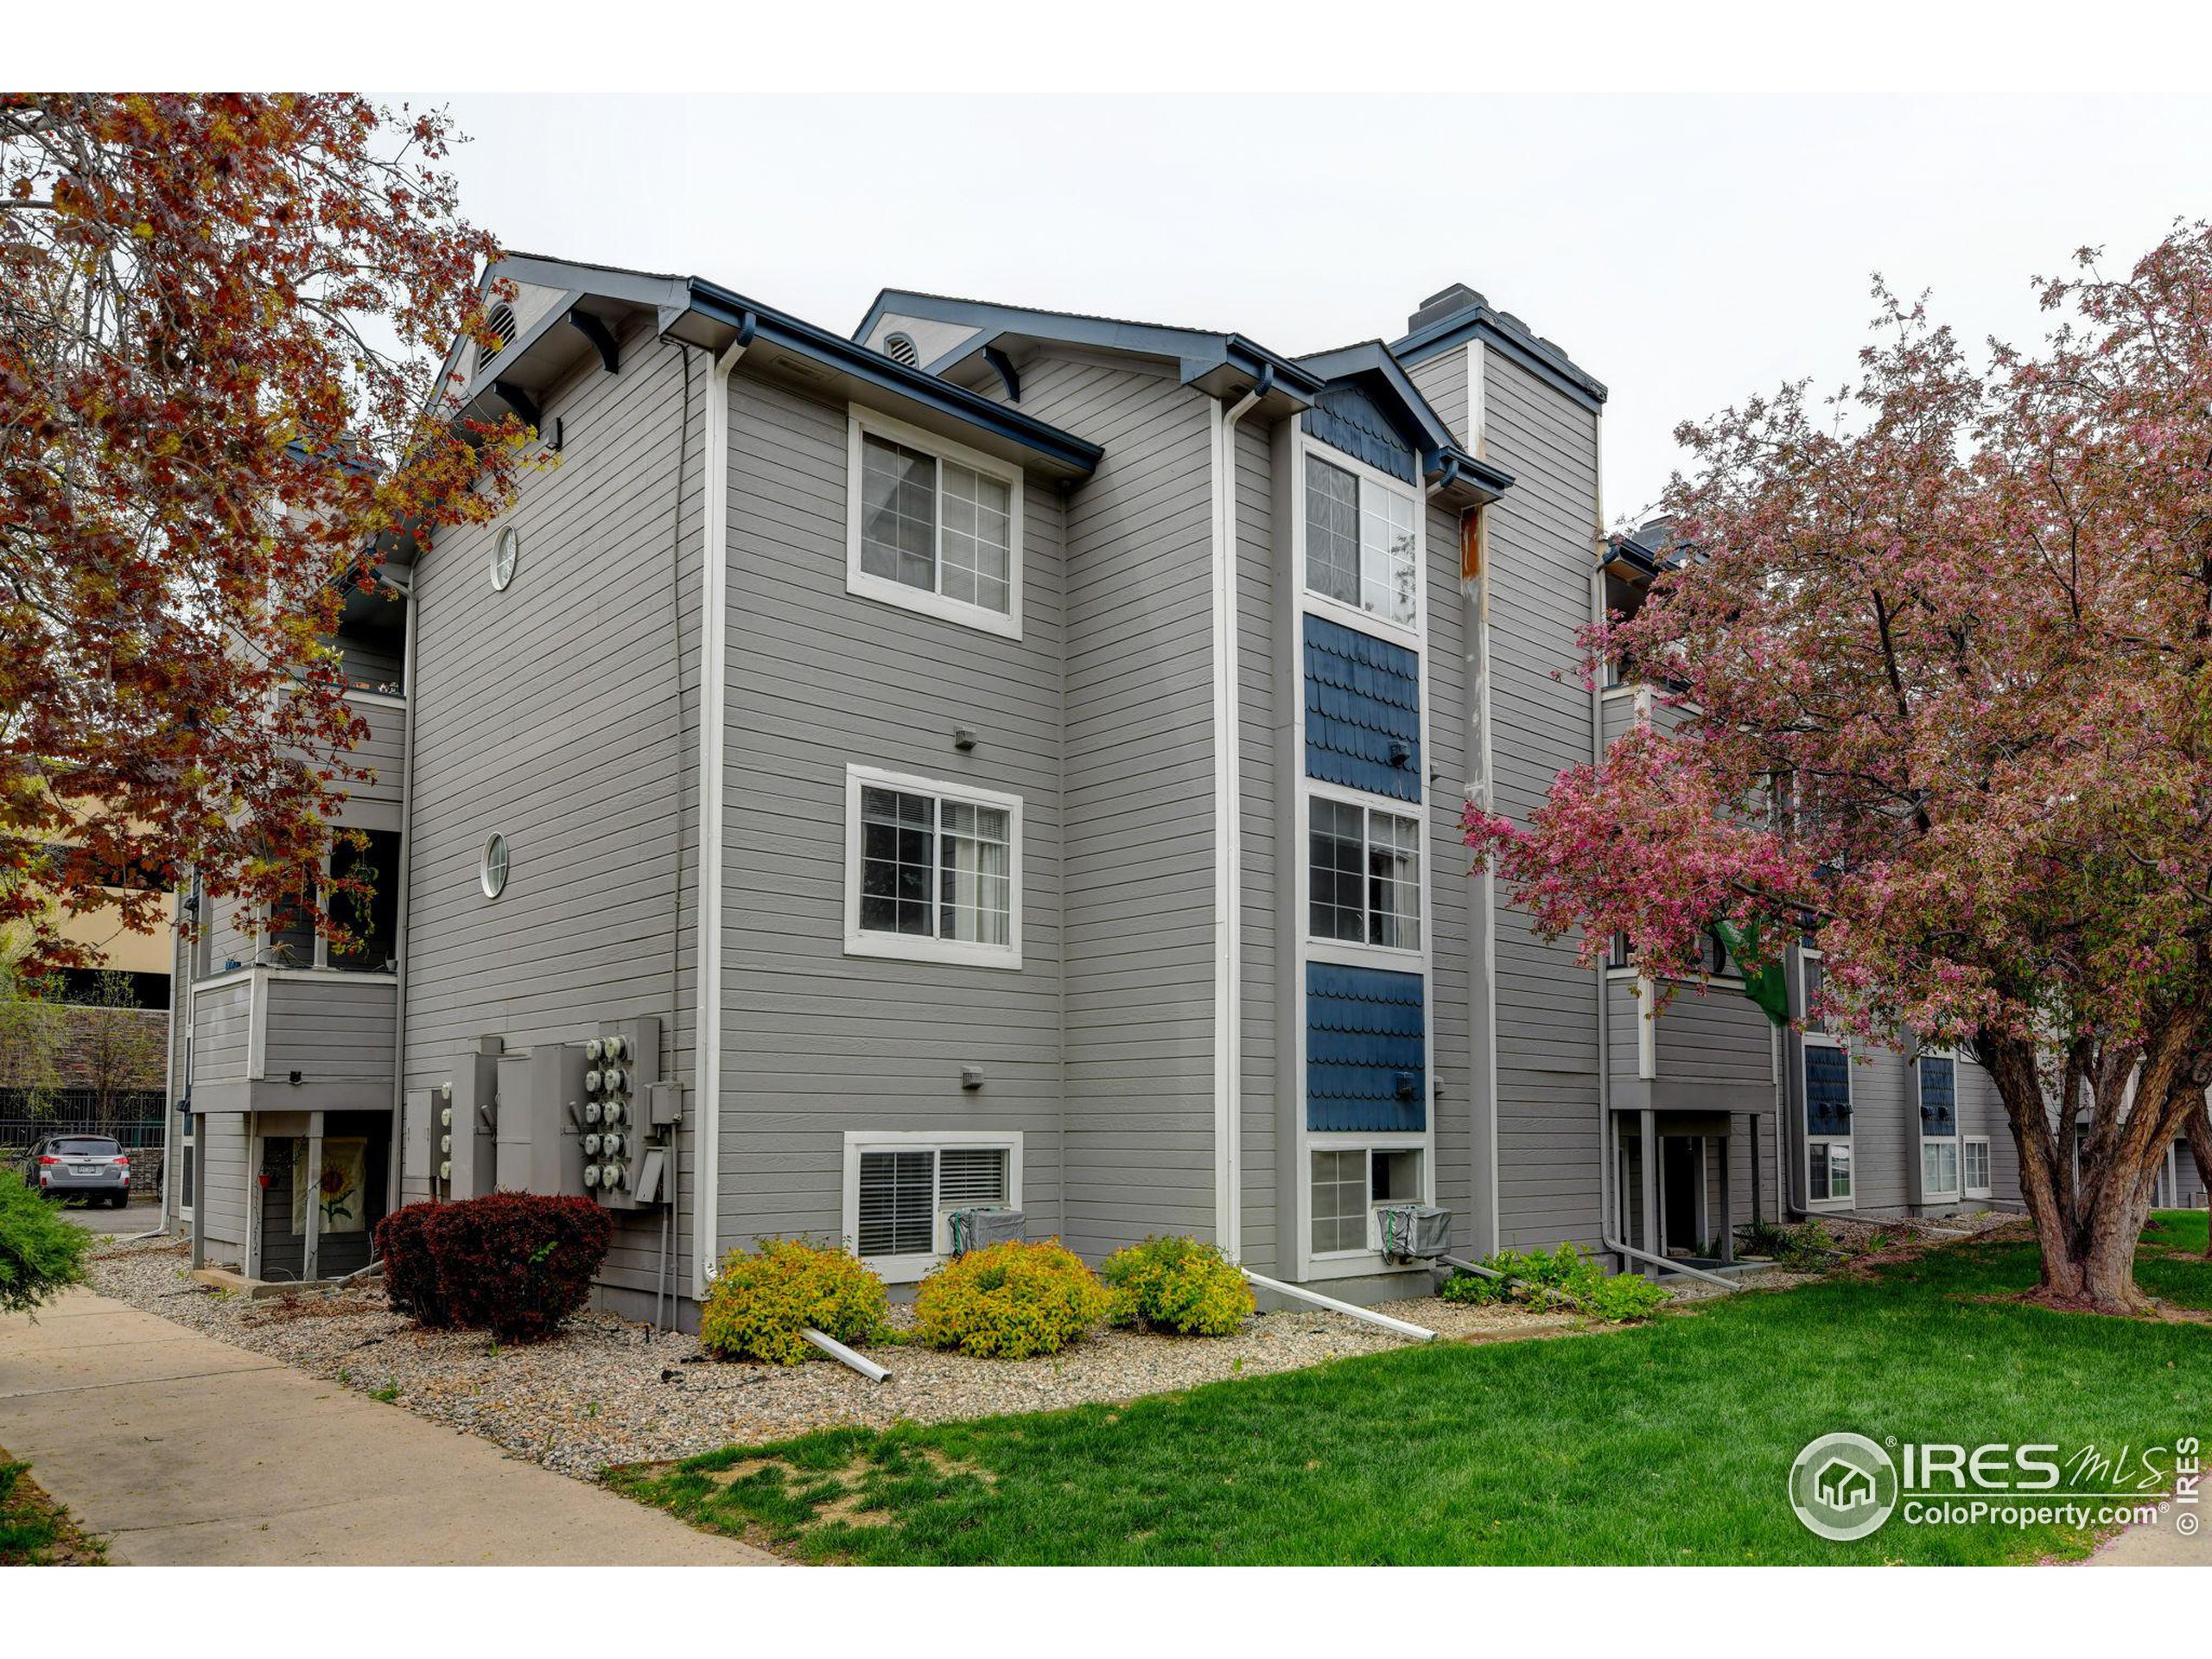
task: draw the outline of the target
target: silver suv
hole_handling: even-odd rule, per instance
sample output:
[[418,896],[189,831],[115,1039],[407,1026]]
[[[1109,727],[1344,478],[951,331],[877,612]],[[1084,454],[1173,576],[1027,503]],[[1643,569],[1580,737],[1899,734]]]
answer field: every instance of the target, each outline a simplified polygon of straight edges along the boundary
[[128,1204],[130,1189],[130,1158],[115,1138],[83,1134],[67,1134],[46,1137],[33,1146],[23,1164],[26,1184],[54,1198],[79,1196],[120,1209]]

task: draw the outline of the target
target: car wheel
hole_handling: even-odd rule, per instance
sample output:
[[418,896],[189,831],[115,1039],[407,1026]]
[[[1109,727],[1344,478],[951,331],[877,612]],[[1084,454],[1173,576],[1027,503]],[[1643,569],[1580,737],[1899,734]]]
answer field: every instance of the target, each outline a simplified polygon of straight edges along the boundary
[[125,1192],[114,1195],[111,1200],[112,1207],[120,1210],[127,1207],[129,1201],[129,1193]]

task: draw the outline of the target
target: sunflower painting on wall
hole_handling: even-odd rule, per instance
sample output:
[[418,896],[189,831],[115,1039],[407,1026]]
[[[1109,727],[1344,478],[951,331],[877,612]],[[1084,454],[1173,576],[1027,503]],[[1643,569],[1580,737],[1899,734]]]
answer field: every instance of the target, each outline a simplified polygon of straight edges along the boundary
[[[314,1185],[314,1200],[320,1207],[317,1232],[323,1236],[364,1231],[366,1225],[365,1183],[366,1140],[356,1138],[338,1138],[323,1141],[321,1167]],[[295,1141],[292,1189],[292,1232],[305,1235],[309,1197],[308,1142],[303,1139]]]

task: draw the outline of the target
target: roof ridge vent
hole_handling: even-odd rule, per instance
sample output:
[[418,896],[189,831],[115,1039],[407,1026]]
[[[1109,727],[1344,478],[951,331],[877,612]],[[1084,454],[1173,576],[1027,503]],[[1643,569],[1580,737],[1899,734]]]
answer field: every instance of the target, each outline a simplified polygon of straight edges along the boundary
[[1465,311],[1488,308],[1488,302],[1483,294],[1462,283],[1454,283],[1423,300],[1419,308],[1408,320],[1408,333],[1414,333]]

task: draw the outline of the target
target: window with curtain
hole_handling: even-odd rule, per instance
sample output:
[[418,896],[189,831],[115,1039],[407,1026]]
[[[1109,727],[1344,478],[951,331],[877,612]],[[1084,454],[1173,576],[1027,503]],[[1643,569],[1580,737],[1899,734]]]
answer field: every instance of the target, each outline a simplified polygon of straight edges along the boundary
[[1016,906],[1018,818],[1012,799],[980,799],[897,780],[873,780],[855,775],[855,868],[849,876],[858,883],[849,910],[855,949],[874,940],[951,948],[950,951],[892,950],[888,954],[957,954],[963,959],[978,959],[967,947],[1013,958],[1018,945]]

